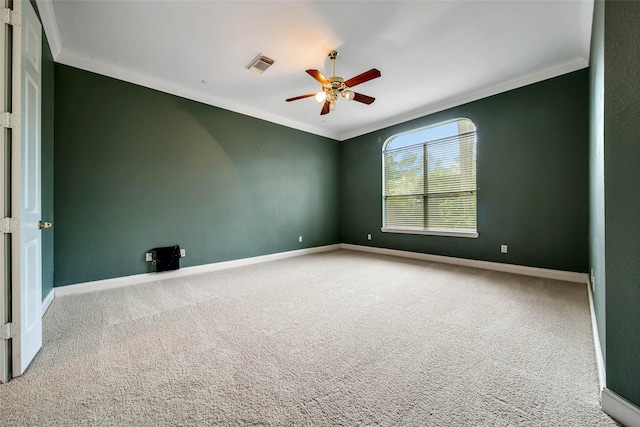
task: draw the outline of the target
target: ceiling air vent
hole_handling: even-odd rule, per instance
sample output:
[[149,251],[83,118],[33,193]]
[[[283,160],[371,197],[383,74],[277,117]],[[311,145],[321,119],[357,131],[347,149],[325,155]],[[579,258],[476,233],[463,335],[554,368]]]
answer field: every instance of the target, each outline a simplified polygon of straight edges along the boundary
[[276,61],[261,54],[259,54],[245,67],[254,73],[261,74],[273,64]]

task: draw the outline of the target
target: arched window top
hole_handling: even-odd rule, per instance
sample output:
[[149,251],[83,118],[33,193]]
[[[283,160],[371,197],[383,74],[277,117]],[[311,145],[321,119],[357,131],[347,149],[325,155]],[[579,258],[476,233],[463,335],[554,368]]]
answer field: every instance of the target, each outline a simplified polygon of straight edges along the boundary
[[463,237],[477,237],[476,178],[476,126],[470,119],[459,118],[391,136],[383,146],[383,222],[382,231],[396,233],[427,234]]
[[459,118],[405,132],[391,136],[385,143],[383,147],[383,151],[392,150],[413,145],[446,138],[455,137],[468,132],[474,132],[476,128],[475,124],[470,119],[464,118]]

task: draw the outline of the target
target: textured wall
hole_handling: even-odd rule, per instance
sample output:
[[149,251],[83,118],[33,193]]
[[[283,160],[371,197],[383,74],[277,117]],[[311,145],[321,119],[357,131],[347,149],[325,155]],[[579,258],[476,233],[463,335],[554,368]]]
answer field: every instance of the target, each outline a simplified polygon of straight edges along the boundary
[[[588,272],[588,130],[588,70],[573,73],[454,108],[355,138],[344,143],[341,153],[341,217],[343,242],[450,256],[580,272]],[[381,149],[386,139],[397,133],[460,117],[470,118],[477,126],[478,239],[382,233],[382,202],[381,198],[382,178]],[[509,254],[500,254],[500,244],[509,245]],[[372,233],[372,241],[367,241],[367,233]]]
[[[188,251],[181,266],[197,265],[335,243],[339,243],[338,178],[338,142],[76,69],[56,64],[55,189],[55,286],[148,272],[150,265],[144,261],[144,253],[154,247],[178,244]],[[298,243],[298,235],[303,235],[303,243]]]
[[640,407],[640,196],[639,186],[640,178],[640,51],[640,2],[608,1],[605,5],[605,65],[604,132],[605,136],[604,155],[606,223],[605,227],[606,245],[606,303],[607,387]]

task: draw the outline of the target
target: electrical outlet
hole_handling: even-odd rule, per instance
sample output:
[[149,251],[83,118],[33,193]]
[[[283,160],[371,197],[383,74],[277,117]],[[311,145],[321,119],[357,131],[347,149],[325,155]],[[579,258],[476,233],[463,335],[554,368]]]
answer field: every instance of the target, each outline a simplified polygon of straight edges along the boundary
[[502,246],[501,244],[501,253],[502,253],[506,254],[508,251],[508,246],[503,244]]
[[367,238],[369,241],[373,239],[372,238],[371,234],[369,234],[368,233]]
[[303,237],[301,236],[299,236],[298,241],[301,243],[303,241]]
[[145,257],[146,262],[151,262],[153,260],[152,255],[152,253],[147,253],[146,252]]
[[180,257],[185,257],[186,255],[186,249],[180,249]]

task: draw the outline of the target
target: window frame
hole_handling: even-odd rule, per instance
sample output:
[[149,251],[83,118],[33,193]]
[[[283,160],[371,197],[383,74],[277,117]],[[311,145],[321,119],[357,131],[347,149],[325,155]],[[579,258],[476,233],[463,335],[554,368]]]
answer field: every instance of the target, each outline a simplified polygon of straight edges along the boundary
[[[447,125],[451,123],[465,120],[471,123],[474,127],[475,139],[474,145],[476,150],[476,162],[477,160],[477,148],[478,142],[477,125],[471,119],[464,117],[460,117],[443,121],[430,125],[402,132],[392,135],[386,139],[382,146],[381,160],[382,172],[382,197],[381,201],[382,207],[382,220],[383,224],[380,230],[386,233],[425,235],[471,238],[479,238],[477,219],[478,215],[477,204],[478,193],[477,180],[477,168],[476,171],[476,186],[475,190],[476,200],[476,230],[452,229],[439,229],[435,228],[427,229],[423,228],[401,227],[386,227],[386,208],[385,204],[386,192],[385,155],[388,145],[395,139],[402,136],[423,131],[429,129]],[[414,144],[414,145],[427,144],[432,141],[437,141],[437,139],[433,139]]]

